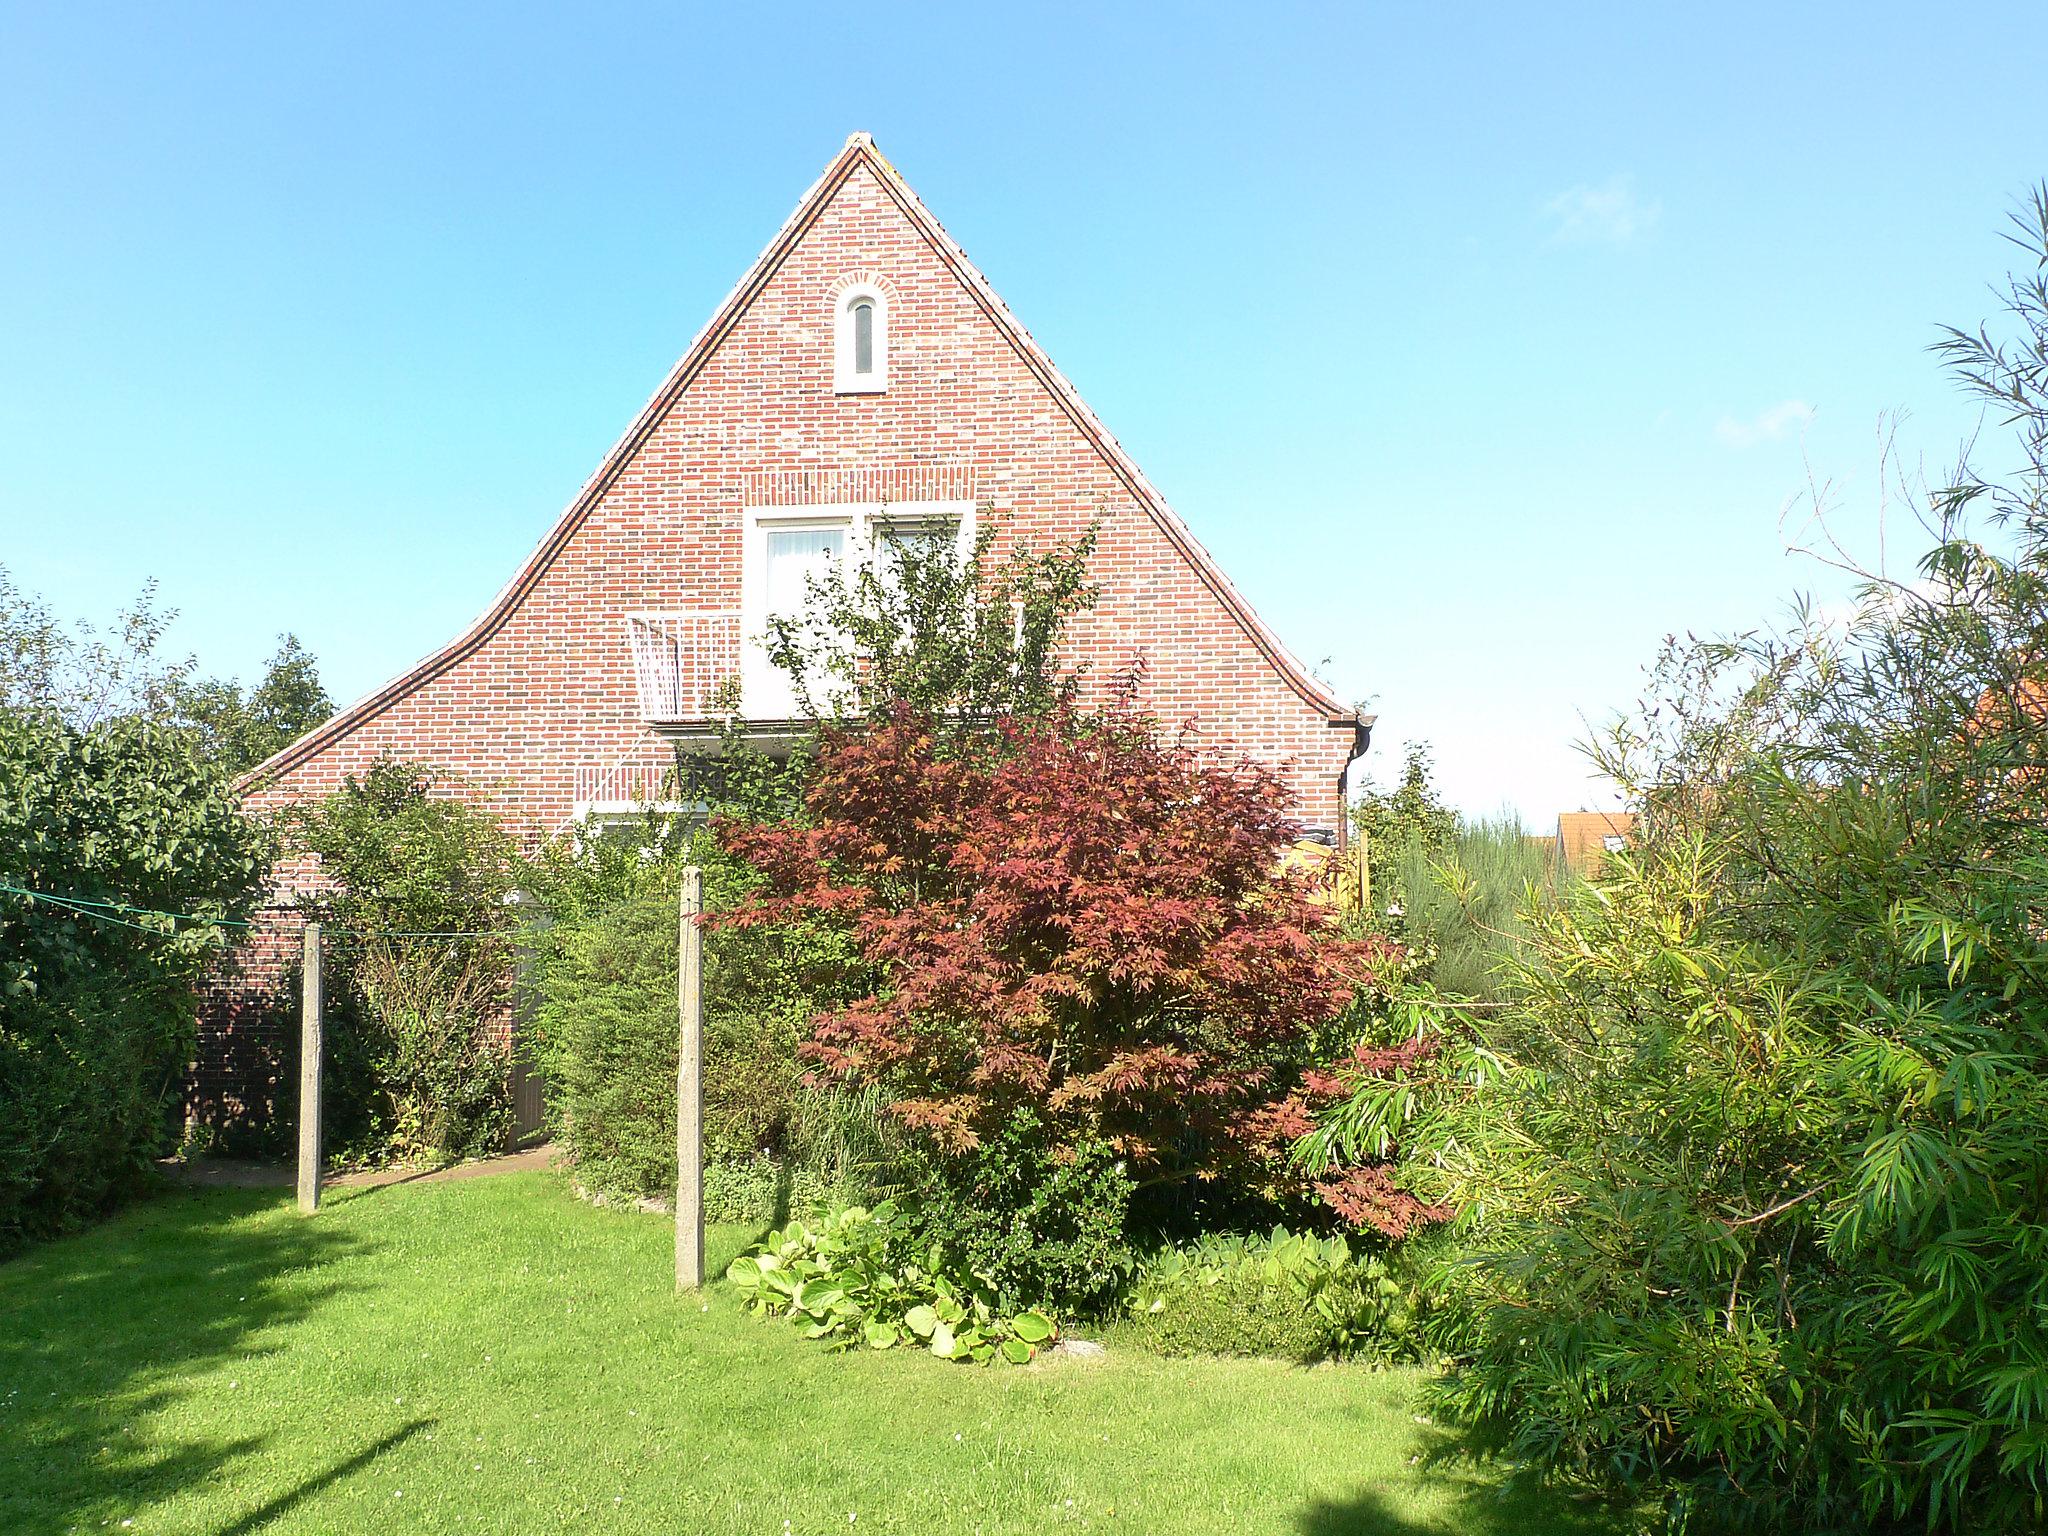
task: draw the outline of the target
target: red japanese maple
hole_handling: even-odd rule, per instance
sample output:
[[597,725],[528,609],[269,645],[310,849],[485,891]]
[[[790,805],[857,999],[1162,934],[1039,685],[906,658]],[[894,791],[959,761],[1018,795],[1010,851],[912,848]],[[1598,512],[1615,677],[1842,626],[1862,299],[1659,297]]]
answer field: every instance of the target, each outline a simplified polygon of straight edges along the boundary
[[946,1149],[965,1150],[1026,1107],[1068,1148],[1096,1139],[1117,1148],[1140,1183],[1275,1170],[1321,1096],[1310,1074],[1310,1039],[1339,1012],[1381,955],[1374,945],[1340,937],[1302,879],[1283,870],[1278,857],[1296,833],[1275,775],[1249,762],[1220,762],[1185,741],[1163,742],[1140,720],[1057,709],[1046,717],[999,719],[978,749],[906,706],[880,719],[823,736],[804,825],[720,824],[722,843],[765,875],[764,889],[718,922],[746,925],[823,914],[852,925],[880,980],[871,995],[818,1018],[806,1052],[827,1074],[883,1086],[901,1119]]

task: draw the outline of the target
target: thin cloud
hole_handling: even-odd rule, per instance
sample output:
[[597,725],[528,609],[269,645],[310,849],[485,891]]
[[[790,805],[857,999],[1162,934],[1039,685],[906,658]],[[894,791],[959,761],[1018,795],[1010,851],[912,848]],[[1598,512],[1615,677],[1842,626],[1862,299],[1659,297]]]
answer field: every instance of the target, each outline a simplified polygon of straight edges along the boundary
[[1559,244],[1625,243],[1651,230],[1661,216],[1661,201],[1643,198],[1636,193],[1632,175],[1618,174],[1598,184],[1579,184],[1551,199],[1544,207],[1544,213],[1553,223],[1551,239]]
[[1753,418],[1742,420],[1724,415],[1714,426],[1715,437],[1727,447],[1746,448],[1761,442],[1780,439],[1790,431],[1804,427],[1815,415],[1814,408],[1803,400],[1787,399],[1768,408]]

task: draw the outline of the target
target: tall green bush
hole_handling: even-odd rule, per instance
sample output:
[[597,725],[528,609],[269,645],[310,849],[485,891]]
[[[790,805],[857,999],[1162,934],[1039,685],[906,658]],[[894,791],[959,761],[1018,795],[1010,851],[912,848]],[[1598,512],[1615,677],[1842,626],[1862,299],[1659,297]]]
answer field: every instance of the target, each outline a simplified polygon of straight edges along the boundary
[[[544,898],[555,917],[535,981],[534,1060],[548,1081],[556,1136],[570,1149],[585,1184],[615,1197],[660,1197],[673,1192],[677,1037],[678,890],[681,866],[694,859],[706,868],[706,903],[714,909],[731,902],[753,879],[703,838],[685,835],[665,844],[661,827],[650,824],[649,839],[621,855],[619,843],[556,851]],[[705,1152],[733,1201],[751,1201],[764,1175],[757,1159],[770,1160],[769,1186],[800,1181],[799,1209],[832,1188],[851,1201],[866,1198],[888,1157],[875,1142],[872,1110],[808,1085],[796,1049],[812,1015],[860,968],[846,940],[814,924],[789,924],[705,936]],[[785,1184],[769,1198],[787,1205],[792,1190]]]
[[1548,847],[1529,837],[1516,816],[1464,819],[1444,801],[1436,785],[1428,744],[1408,743],[1400,777],[1391,788],[1368,787],[1353,810],[1353,822],[1369,863],[1372,912],[1366,920],[1373,931],[1399,941],[1406,949],[1404,964],[1409,978],[1449,997],[1497,1002],[1501,965],[1519,944],[1522,906],[1526,894],[1553,895],[1563,875]]
[[2019,427],[2018,471],[1996,479],[1965,469],[1925,509],[1936,539],[1909,582],[1867,572],[1857,613],[1845,623],[1805,610],[1790,632],[1674,646],[1659,669],[1651,708],[1601,744],[1604,765],[1634,791],[1643,843],[1598,883],[1534,914],[1504,1012],[1431,1024],[1419,1049],[1387,1057],[1310,1146],[1356,1152],[1400,1146],[1405,1178],[1455,1206],[1470,1260],[1444,1276],[1462,1302],[1448,1402],[1498,1428],[1516,1454],[1555,1474],[1661,1495],[1677,1524],[1766,1530],[2039,1531],[2048,1522],[2048,815],[2048,188],[2040,188],[2020,232],[2038,264],[2010,284],[2008,334],[1949,332],[1942,349],[1960,377]]
[[390,1154],[407,1161],[491,1155],[508,1145],[512,1128],[508,1050],[492,1024],[504,1007],[502,978],[493,973],[489,960],[431,940],[371,939],[365,946],[354,977],[364,1006],[358,1023],[365,1027],[368,1065],[382,1092],[388,1124],[381,1141]]
[[1504,965],[1524,944],[1524,903],[1551,901],[1563,876],[1553,852],[1530,838],[1517,817],[1457,821],[1448,835],[1426,842],[1417,838],[1396,845],[1387,857],[1375,861],[1375,895],[1383,910],[1383,932],[1412,949],[1412,972],[1445,996],[1499,1002]]
[[342,1158],[366,1161],[456,1157],[499,1149],[509,1122],[508,1060],[487,1041],[511,1009],[512,944],[524,919],[513,899],[528,869],[517,843],[498,817],[466,800],[454,779],[429,765],[382,758],[326,798],[290,809],[282,820],[288,850],[317,859],[322,882],[299,905],[326,926],[330,989],[325,1112],[330,1143]]
[[[135,716],[117,716],[83,729],[51,711],[0,708],[0,876],[7,884],[100,905],[65,907],[0,890],[0,1252],[85,1221],[126,1190],[177,1137],[182,1078],[194,1048],[195,987],[223,946],[223,924],[246,919],[268,864],[268,839],[236,807],[223,773],[180,732]],[[194,914],[214,922],[178,922],[126,907]]]
[[254,768],[334,714],[333,704],[319,678],[315,660],[294,634],[280,635],[278,649],[266,663],[263,676],[246,690],[235,680],[187,678],[176,689],[171,703],[179,723],[197,735],[203,751],[234,775]]

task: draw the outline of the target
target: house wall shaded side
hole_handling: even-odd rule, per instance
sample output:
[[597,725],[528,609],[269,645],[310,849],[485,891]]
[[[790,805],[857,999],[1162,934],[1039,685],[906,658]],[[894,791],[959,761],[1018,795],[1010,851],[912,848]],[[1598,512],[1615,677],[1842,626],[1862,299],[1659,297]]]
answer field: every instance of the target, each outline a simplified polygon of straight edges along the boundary
[[[1304,820],[1333,828],[1342,820],[1339,783],[1351,740],[1289,683],[1054,396],[868,164],[856,163],[800,239],[503,622],[469,654],[286,771],[247,801],[257,811],[328,793],[386,753],[433,762],[461,777],[467,794],[532,839],[559,828],[571,812],[577,770],[668,757],[641,721],[624,617],[633,612],[738,609],[746,506],[971,498],[1002,549],[1018,540],[1037,547],[1100,527],[1093,574],[1103,593],[1068,647],[1098,686],[1145,659],[1143,706],[1172,728],[1192,722],[1202,742],[1282,767]],[[884,284],[889,296],[889,391],[878,396],[833,394],[832,292],[854,276]],[[231,1000],[212,1000],[202,1037],[202,1079],[231,1037]],[[274,960],[251,955],[239,995],[276,981]]]

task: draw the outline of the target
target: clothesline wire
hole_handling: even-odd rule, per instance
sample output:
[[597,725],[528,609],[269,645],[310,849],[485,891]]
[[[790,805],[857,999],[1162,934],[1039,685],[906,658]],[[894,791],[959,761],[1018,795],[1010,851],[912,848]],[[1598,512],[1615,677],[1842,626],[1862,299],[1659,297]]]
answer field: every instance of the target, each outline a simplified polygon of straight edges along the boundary
[[[130,920],[132,916],[144,916],[222,929],[250,930],[258,925],[252,921],[222,918],[48,892],[0,881],[0,892],[48,905],[71,915],[113,924],[157,937],[171,937],[176,933]],[[323,935],[361,939],[394,939],[437,938],[460,939],[508,937],[506,930],[396,930],[360,929],[322,924]],[[287,907],[271,907],[262,910],[293,911]]]

